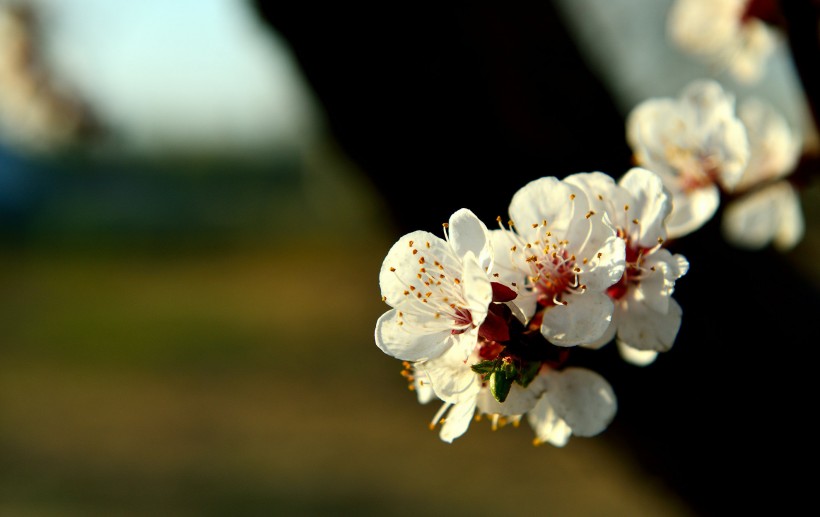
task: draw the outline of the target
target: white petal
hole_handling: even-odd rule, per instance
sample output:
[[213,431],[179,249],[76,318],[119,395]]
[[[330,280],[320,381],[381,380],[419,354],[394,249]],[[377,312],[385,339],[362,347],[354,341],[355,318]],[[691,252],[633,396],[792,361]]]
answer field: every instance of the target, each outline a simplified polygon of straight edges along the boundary
[[551,372],[546,376],[547,388],[545,395],[554,408],[557,416],[567,422],[574,435],[588,437],[596,435],[606,429],[613,419],[617,411],[617,400],[610,384],[600,375],[593,371],[583,368],[571,367],[559,372]]
[[383,314],[377,321],[375,332],[375,340],[378,347],[385,353],[393,357],[404,360],[413,361],[423,360],[440,356],[455,343],[450,329],[428,333],[421,333],[408,331],[405,325],[399,325],[398,310],[392,309]]
[[669,298],[668,312],[665,314],[654,311],[639,301],[633,300],[627,301],[627,308],[619,319],[617,337],[626,344],[638,350],[651,350],[661,352],[668,351],[673,345],[681,324],[682,310],[680,306],[673,298]]
[[740,190],[748,189],[763,182],[772,180],[785,176],[793,171],[799,157],[802,143],[794,134],[783,116],[778,112],[767,102],[754,96],[745,100],[740,106],[738,112],[740,118],[746,126],[751,152],[748,164],[736,188]]
[[570,294],[565,297],[566,305],[560,305],[548,308],[544,312],[541,331],[545,338],[555,345],[562,346],[572,346],[594,342],[602,336],[609,326],[614,308],[612,301],[606,294],[597,292],[588,291],[581,294]]
[[652,310],[664,314],[668,311],[668,300],[674,292],[675,282],[688,271],[688,261],[681,254],[673,255],[665,248],[660,248],[646,257],[643,267],[646,271],[632,294],[635,300],[642,302]]
[[439,435],[441,440],[450,443],[465,433],[474,417],[476,404],[476,398],[471,398],[460,402],[453,405],[447,413]]
[[559,418],[545,393],[538,401],[536,405],[531,411],[527,413],[527,419],[536,436],[535,444],[547,442],[557,447],[563,447],[568,441],[572,433],[572,431],[565,421]]
[[717,210],[720,202],[720,191],[713,184],[687,192],[669,189],[672,195],[672,211],[666,221],[669,238],[677,238],[685,236],[698,229],[711,219]]
[[487,227],[473,212],[467,209],[460,209],[449,218],[449,241],[454,250],[459,257],[464,257],[467,251],[471,251],[477,258],[482,268],[490,268],[492,264],[492,256]]
[[629,233],[641,247],[650,248],[656,245],[659,239],[666,240],[666,234],[665,221],[672,209],[671,196],[664,186],[660,176],[646,169],[636,167],[629,170],[619,181],[619,185],[631,194],[632,201],[629,205],[629,210],[620,210],[625,213],[629,213],[630,219],[637,219],[640,223],[637,227],[636,235]]
[[486,271],[479,263],[476,257],[471,251],[467,251],[463,260],[463,275],[461,279],[461,283],[467,307],[471,313],[474,326],[479,326],[484,320],[487,314],[489,305],[492,300],[492,289],[491,282]]
[[545,219],[554,233],[558,235],[567,235],[572,222],[584,217],[588,210],[586,198],[577,187],[561,181],[554,177],[542,177],[527,184],[515,193],[509,207],[509,213],[518,232],[528,241],[537,240],[538,230],[532,228],[532,225],[540,225]]
[[581,283],[586,285],[588,291],[602,291],[619,281],[623,275],[626,266],[625,257],[625,240],[612,234],[603,242],[601,246],[585,256],[579,255],[587,260],[587,264],[575,263],[581,270],[580,277]]
[[780,251],[788,251],[798,244],[802,239],[805,231],[802,207],[798,193],[787,183],[788,190],[783,194],[783,198],[778,204],[778,208],[780,219],[780,223],[773,241],[774,247]]
[[778,249],[788,249],[797,243],[802,237],[804,230],[802,211],[796,192],[787,182],[781,181],[757,191],[753,192],[731,202],[723,213],[722,226],[724,237],[734,245],[752,250],[761,249],[777,238]]
[[683,126],[679,114],[680,109],[677,101],[669,98],[650,98],[640,103],[628,114],[626,124],[627,141],[632,149],[636,162],[645,167],[674,182],[678,175],[677,171],[669,162],[666,155],[667,141],[667,135],[677,126]]
[[655,361],[658,355],[658,352],[650,350],[639,350],[631,347],[619,340],[616,340],[617,347],[622,358],[627,362],[637,366],[647,366]]
[[481,386],[479,375],[474,372],[461,354],[454,347],[440,357],[419,363],[417,367],[429,381],[437,397],[447,402],[456,403],[462,400],[476,396]]
[[381,293],[387,303],[394,307],[404,303],[409,299],[403,294],[412,285],[419,289],[425,289],[424,283],[417,276],[419,272],[419,259],[424,256],[427,263],[432,264],[437,261],[443,265],[449,274],[460,274],[462,267],[459,258],[455,256],[449,243],[431,233],[423,231],[415,231],[405,235],[396,242],[388,252],[382,264],[379,275]]
[[[414,390],[417,396],[417,399],[420,404],[427,404],[436,397],[430,381],[425,372],[416,366],[414,366],[413,373],[413,384]],[[416,363],[417,366],[420,363]]]
[[582,344],[583,348],[595,349],[599,349],[611,342],[615,337],[617,329],[618,315],[619,312],[617,304],[613,313],[612,318],[604,334],[598,339],[591,342]]

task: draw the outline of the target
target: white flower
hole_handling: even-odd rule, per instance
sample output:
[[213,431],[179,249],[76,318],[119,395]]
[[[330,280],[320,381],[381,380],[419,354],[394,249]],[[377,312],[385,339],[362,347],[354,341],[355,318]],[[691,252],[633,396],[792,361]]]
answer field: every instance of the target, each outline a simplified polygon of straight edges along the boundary
[[383,301],[393,307],[381,316],[376,324],[375,339],[377,346],[387,354],[400,359],[415,361],[439,357],[454,346],[464,360],[472,353],[477,342],[479,328],[487,315],[492,298],[492,286],[486,270],[492,266],[492,254],[487,228],[470,210],[462,209],[451,215],[446,241],[426,231],[417,231],[407,234],[391,247],[381,267],[379,279]]
[[526,322],[535,314],[530,326],[540,326],[541,333],[551,343],[561,346],[573,346],[596,340],[607,330],[614,308],[606,290],[620,279],[624,270],[625,243],[618,236],[604,213],[591,210],[584,192],[572,183],[545,176],[527,184],[514,195],[509,208],[513,229],[492,231],[493,246],[496,251],[493,273],[499,281],[518,290],[518,296],[508,304],[522,321]]
[[686,87],[678,99],[666,98],[653,98],[640,103],[627,117],[627,140],[633,151],[637,164],[658,174],[672,197],[673,210],[666,222],[669,238],[675,238],[686,235],[699,228],[713,217],[719,205],[721,189],[732,190],[740,179],[749,159],[749,147],[744,125],[734,113],[734,97],[723,90],[719,83],[711,80],[696,80]]
[[531,383],[532,388],[513,384],[504,402],[498,402],[480,375],[472,370],[471,365],[481,361],[480,344],[466,361],[450,350],[439,358],[418,362],[413,365],[415,387],[417,391],[419,402],[426,403],[435,396],[444,402],[431,421],[429,428],[433,429],[437,424],[441,424],[440,437],[443,441],[450,443],[465,433],[476,414],[491,414],[494,429],[502,421],[518,422],[522,415],[534,407],[537,397],[541,394],[540,385]]
[[778,41],[776,33],[752,12],[754,0],[677,0],[670,9],[667,20],[667,29],[670,39],[682,50],[699,57],[722,69],[728,69],[734,78],[743,83],[753,83],[761,78],[768,60],[772,54]]
[[667,237],[664,222],[671,210],[669,196],[658,175],[646,169],[636,167],[627,172],[617,183],[608,175],[598,172],[577,174],[567,179],[584,191],[593,210],[605,212],[626,245],[626,269],[620,281],[607,290],[615,305],[611,324],[601,338],[587,345],[599,348],[616,337],[624,359],[635,364],[647,364],[655,358],[657,352],[667,351],[672,347],[681,323],[681,308],[671,296],[674,291],[675,282],[688,271],[688,261],[681,255],[674,255],[662,247]]
[[784,118],[770,105],[756,98],[749,98],[739,106],[739,115],[746,127],[750,145],[751,153],[748,166],[733,192],[739,196],[728,204],[723,214],[722,229],[726,239],[735,245],[749,249],[760,249],[771,243],[779,250],[785,251],[795,246],[802,238],[804,231],[804,223],[800,201],[798,194],[788,181],[781,179],[793,172],[799,158],[802,146],[800,138],[793,133]]
[[604,431],[614,418],[617,411],[617,400],[611,386],[602,376],[588,369],[576,367],[569,367],[562,371],[545,369],[532,383],[543,389],[543,393],[533,409],[528,412],[527,419],[536,436],[534,443],[538,444],[546,442],[558,447],[564,446],[572,435],[583,437],[592,437]]

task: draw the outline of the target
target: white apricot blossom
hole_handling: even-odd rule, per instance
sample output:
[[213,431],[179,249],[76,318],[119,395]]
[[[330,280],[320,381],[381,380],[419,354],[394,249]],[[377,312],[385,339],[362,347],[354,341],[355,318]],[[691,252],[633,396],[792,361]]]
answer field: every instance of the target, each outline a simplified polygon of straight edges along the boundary
[[492,250],[486,226],[470,210],[462,209],[451,215],[444,240],[427,231],[414,231],[403,236],[391,247],[381,266],[379,280],[383,301],[392,307],[378,319],[375,331],[375,340],[378,347],[388,355],[410,361],[437,358],[454,346],[463,360],[473,352],[477,342],[479,329],[488,313],[488,308],[493,296],[491,282],[487,272],[492,266]]
[[493,277],[517,290],[517,297],[508,303],[518,318],[532,326],[540,327],[541,334],[550,342],[559,346],[573,346],[596,340],[605,332],[610,322],[614,306],[606,291],[621,278],[625,267],[625,246],[604,213],[592,210],[582,190],[568,181],[544,176],[529,183],[515,193],[509,207],[511,229],[500,229],[492,232],[493,245],[496,250]]
[[748,166],[732,193],[737,196],[728,203],[722,217],[722,230],[727,241],[739,247],[750,249],[760,249],[770,244],[780,251],[790,250],[802,239],[804,232],[804,218],[799,196],[796,190],[786,178],[795,170],[802,148],[802,141],[791,129],[785,118],[766,102],[757,98],[749,98],[740,105],[738,113],[747,130],[751,153]]
[[481,354],[482,346],[478,345],[471,356],[465,361],[451,350],[437,358],[414,363],[406,375],[413,381],[419,402],[425,404],[436,398],[444,401],[430,423],[431,430],[441,424],[439,436],[443,441],[450,443],[465,433],[476,415],[490,415],[494,430],[502,422],[518,422],[525,413],[534,407],[536,400],[541,393],[540,385],[531,383],[527,388],[513,382],[503,402],[498,401],[483,376],[473,370],[470,365],[478,363],[482,358]]
[[666,221],[668,238],[678,238],[693,232],[712,218],[719,207],[721,190],[732,191],[740,180],[749,158],[749,147],[744,123],[735,115],[735,97],[724,90],[720,84],[712,80],[702,79],[691,82],[677,98],[649,98],[638,105],[628,114],[626,126],[627,139],[637,164],[658,174],[672,197],[672,210]]
[[586,194],[592,210],[605,212],[616,229],[618,236],[624,240],[626,267],[622,278],[606,291],[615,305],[611,324],[601,338],[587,345],[594,348],[605,345],[615,338],[624,359],[635,364],[645,365],[653,361],[658,352],[668,351],[672,346],[679,330],[682,312],[681,307],[672,297],[676,281],[688,271],[688,261],[681,254],[673,254],[662,247],[667,238],[665,222],[672,208],[668,193],[658,175],[646,169],[636,167],[631,169],[616,183],[612,177],[600,172],[577,174],[566,180],[580,188]]
[[580,367],[570,367],[563,370],[544,369],[533,382],[533,390],[542,390],[542,394],[535,405],[527,414],[527,419],[536,436],[534,444],[548,443],[562,448],[573,434],[580,437],[592,437],[604,431],[612,421],[617,411],[617,400],[611,385],[599,373]]
[[763,3],[758,0],[676,0],[669,10],[667,20],[667,33],[672,42],[684,52],[697,56],[720,70],[726,70],[739,82],[749,84],[759,81],[765,71],[766,66],[778,43],[779,38],[777,33],[758,16],[762,14],[758,11]]

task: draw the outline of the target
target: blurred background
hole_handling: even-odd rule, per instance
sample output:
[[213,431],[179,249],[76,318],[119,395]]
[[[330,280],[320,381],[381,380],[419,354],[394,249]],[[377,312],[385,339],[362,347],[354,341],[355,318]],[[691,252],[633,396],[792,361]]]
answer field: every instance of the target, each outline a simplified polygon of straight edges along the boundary
[[451,445],[426,428],[437,407],[419,405],[400,375],[401,363],[378,350],[372,337],[376,320],[387,307],[380,300],[377,272],[388,249],[403,232],[420,229],[436,232],[453,211],[467,206],[488,223],[503,214],[513,193],[533,178],[597,170],[619,176],[632,165],[623,120],[633,105],[650,96],[674,96],[694,78],[714,77],[740,98],[754,94],[770,100],[803,135],[815,131],[786,39],[780,41],[763,81],[745,85],[677,50],[664,35],[668,0],[560,0],[524,6],[458,5],[374,7],[237,0],[118,1],[104,0],[2,0],[0,11],[0,515],[491,515],[534,512],[565,516],[708,515],[768,507],[782,511],[803,506],[809,494],[791,466],[813,452],[810,405],[820,272],[816,174],[802,184],[806,237],[790,252],[736,250],[722,241],[717,220],[675,245],[693,264],[674,295],[685,311],[676,346],[646,369],[625,365],[609,347],[589,358],[619,396],[619,412],[609,429],[596,438],[572,438],[566,448],[534,447],[529,427],[492,429],[480,421]]

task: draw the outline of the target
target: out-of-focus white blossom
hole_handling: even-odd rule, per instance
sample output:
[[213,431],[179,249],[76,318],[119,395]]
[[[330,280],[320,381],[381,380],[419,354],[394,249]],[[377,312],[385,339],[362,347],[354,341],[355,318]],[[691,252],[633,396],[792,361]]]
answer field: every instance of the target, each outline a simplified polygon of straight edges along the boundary
[[748,166],[732,193],[738,196],[728,203],[723,213],[722,228],[725,238],[734,245],[749,249],[760,249],[770,244],[780,251],[786,251],[792,248],[802,239],[804,232],[804,219],[798,191],[784,178],[794,171],[802,149],[802,141],[791,129],[785,119],[771,106],[761,99],[749,98],[739,106],[739,115],[746,127],[751,151]]
[[735,112],[735,98],[716,81],[704,79],[694,81],[686,87],[678,98],[650,98],[637,105],[627,116],[626,135],[637,164],[658,174],[672,197],[672,210],[666,222],[669,238],[678,238],[695,231],[712,218],[719,207],[721,190],[732,191],[740,180],[749,159],[749,146],[744,125]]
[[591,208],[583,191],[570,182],[552,177],[544,177],[528,183],[514,195],[509,208],[513,226],[511,230],[501,229],[492,232],[496,263],[494,273],[501,282],[517,290],[518,296],[509,303],[523,321],[539,326],[544,337],[552,343],[561,346],[574,346],[596,340],[604,333],[609,325],[614,307],[605,291],[621,278],[625,267],[625,247],[606,215]]
[[676,0],[669,11],[667,21],[667,29],[669,37],[681,50],[699,57],[721,70],[727,69],[731,75],[740,82],[751,83],[758,81],[764,73],[766,65],[778,42],[778,34],[763,21],[755,16],[752,9],[755,0]]

